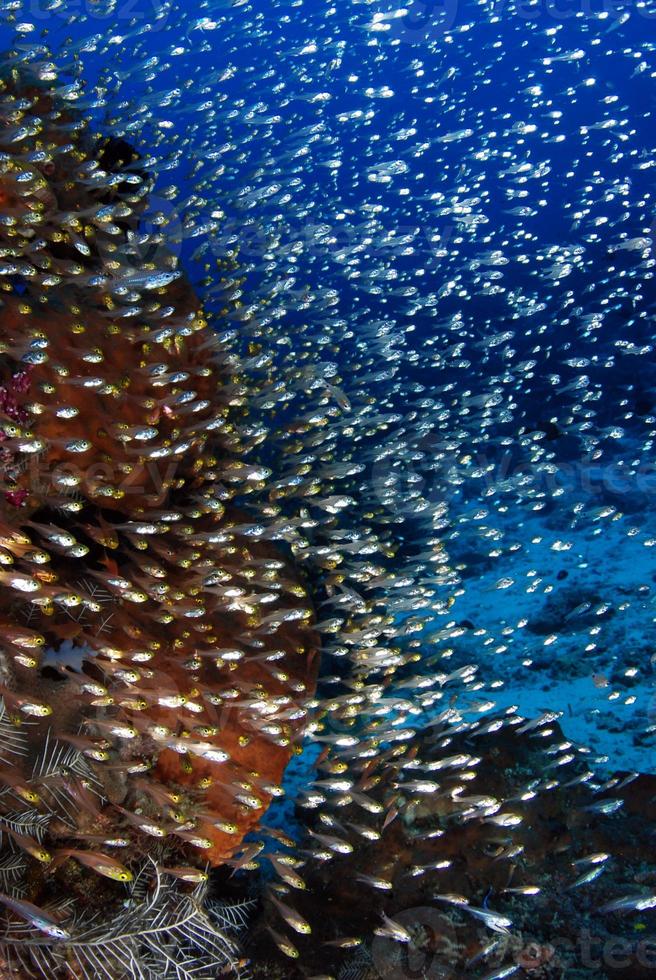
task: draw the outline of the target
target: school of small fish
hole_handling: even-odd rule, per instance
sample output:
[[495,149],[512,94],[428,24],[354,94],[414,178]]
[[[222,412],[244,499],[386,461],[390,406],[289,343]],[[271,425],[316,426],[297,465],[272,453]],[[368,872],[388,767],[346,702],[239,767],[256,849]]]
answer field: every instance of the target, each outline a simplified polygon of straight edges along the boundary
[[[50,0],[37,13],[26,0],[0,0],[0,735],[0,914],[7,919],[0,954],[24,979],[67,968],[84,977],[142,976],[111,948],[93,954],[99,933],[65,903],[37,904],[55,879],[74,891],[90,876],[107,906],[139,901],[145,855],[156,864],[156,894],[204,899],[212,867],[265,870],[269,935],[286,960],[301,960],[314,925],[303,913],[304,866],[380,845],[393,822],[448,796],[455,821],[495,829],[508,856],[524,802],[555,788],[584,787],[583,813],[605,817],[621,811],[630,776],[605,778],[556,724],[564,706],[547,703],[538,719],[495,701],[512,667],[559,655],[566,634],[580,628],[591,681],[604,700],[632,706],[637,697],[600,674],[609,621],[640,611],[651,619],[651,581],[614,599],[579,597],[538,640],[527,632],[526,599],[550,596],[556,564],[585,567],[585,542],[606,538],[642,568],[656,542],[648,505],[656,424],[653,327],[656,257],[654,110],[656,40],[635,28],[656,18],[649,1],[560,21],[553,13],[522,17],[515,2],[455,3],[446,23],[374,0],[345,0],[341,7],[313,0],[203,0],[188,10],[170,0],[146,6],[111,0],[72,7]],[[508,801],[477,792],[476,739],[509,730],[542,742],[545,777]],[[297,798],[301,811],[322,816],[304,831],[303,848],[271,823],[290,758],[309,746],[319,761]],[[408,873],[431,883],[435,907],[504,936],[513,933],[511,916],[439,886],[449,860],[413,864]],[[200,976],[249,976],[227,929]],[[602,916],[650,910],[656,898],[647,887],[608,898],[594,911]],[[602,878],[610,853],[573,858],[569,887],[578,893]],[[374,934],[407,947],[415,940],[389,904]],[[497,627],[461,617],[489,594],[507,616]],[[357,874],[362,895],[393,895],[393,875]],[[538,880],[504,889],[516,903],[541,895]],[[623,676],[646,681],[654,664],[636,657]],[[330,941],[338,953],[373,939],[355,934]],[[464,635],[481,660],[464,664],[457,651]],[[436,726],[431,755],[423,755],[425,725]],[[453,753],[453,738],[465,733],[470,749]],[[506,963],[487,979],[518,972]]]

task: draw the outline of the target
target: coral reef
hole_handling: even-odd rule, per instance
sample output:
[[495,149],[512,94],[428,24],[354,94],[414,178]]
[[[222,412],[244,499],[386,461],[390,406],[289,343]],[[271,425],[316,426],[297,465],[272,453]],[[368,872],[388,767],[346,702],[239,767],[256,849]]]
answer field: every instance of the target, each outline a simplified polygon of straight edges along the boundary
[[[308,810],[304,876],[307,886],[301,902],[289,887],[284,901],[295,903],[313,928],[312,936],[294,936],[303,967],[297,972],[289,956],[281,974],[289,978],[312,975],[366,979],[417,976],[446,979],[512,976],[519,978],[647,977],[654,962],[652,937],[655,923],[649,824],[654,815],[654,778],[621,772],[601,783],[587,767],[587,753],[566,740],[552,716],[531,722],[511,712],[452,735],[445,722],[424,730],[384,757],[352,762],[346,773],[367,797],[354,792],[352,800]],[[254,940],[255,977],[273,976],[279,952],[274,957],[266,928],[280,929],[280,906],[269,900]],[[645,900],[637,919],[613,907],[619,895],[633,903]]]
[[[164,246],[141,268],[125,268],[120,247],[137,234],[151,182],[128,147],[93,141],[79,119],[42,86],[13,72],[3,82],[0,103],[2,248],[0,433],[4,498],[0,514],[1,711],[0,827],[3,846],[0,889],[40,907],[61,893],[79,893],[94,907],[121,903],[124,887],[155,853],[160,866],[184,866],[176,880],[198,879],[193,866],[217,865],[233,853],[275,794],[302,727],[317,671],[312,603],[292,562],[265,533],[271,523],[260,494],[268,472],[248,455],[263,437],[249,422],[240,373],[201,314],[197,300]],[[53,932],[20,907],[6,906],[18,920],[3,939],[23,969]],[[65,909],[51,913],[67,935],[61,944],[84,975],[98,975],[85,948],[101,927],[68,917]],[[127,963],[135,955],[119,937],[132,914],[130,901],[112,927],[109,976],[118,976],[119,945]],[[158,895],[175,891],[158,873],[148,907],[158,923],[188,920],[186,913],[158,906]],[[42,958],[54,970],[67,959],[58,948]],[[18,125],[28,134],[13,150]],[[191,903],[184,889],[173,904]]]
[[[427,561],[406,553],[395,488],[380,483],[390,423],[402,417],[380,409],[364,386],[347,395],[331,354],[333,341],[295,323],[293,343],[274,320],[262,327],[232,289],[213,316],[202,309],[183,273],[163,218],[149,209],[153,179],[144,160],[126,142],[95,134],[89,119],[66,102],[74,86],[53,86],[48,68],[32,70],[20,49],[5,56],[0,104],[0,274],[0,447],[3,484],[0,505],[0,844],[0,953],[15,978],[39,976],[202,978],[245,975],[235,940],[235,917],[248,897],[211,869],[257,869],[260,849],[281,881],[295,876],[288,835],[261,819],[280,795],[286,766],[308,736],[330,744],[334,725],[362,712],[380,713],[379,697],[398,669],[417,660],[415,633],[448,604],[437,593],[452,580],[446,555],[432,534],[443,514],[416,504],[414,489],[403,500],[415,530],[431,541]],[[236,903],[213,916],[210,885]],[[320,649],[326,666],[340,666],[316,691]],[[350,362],[366,378],[376,359]],[[176,943],[183,961],[171,961]]]

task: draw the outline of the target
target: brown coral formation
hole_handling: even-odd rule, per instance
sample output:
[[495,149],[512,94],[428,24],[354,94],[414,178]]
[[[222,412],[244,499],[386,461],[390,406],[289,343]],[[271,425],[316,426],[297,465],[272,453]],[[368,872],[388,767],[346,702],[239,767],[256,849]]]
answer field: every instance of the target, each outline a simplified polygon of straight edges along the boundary
[[[364,980],[418,976],[449,979],[514,976],[519,980],[596,977],[647,977],[654,966],[656,915],[652,906],[635,915],[605,909],[619,896],[646,897],[655,892],[649,824],[653,809],[654,778],[620,773],[604,782],[594,778],[586,765],[586,753],[568,743],[556,723],[521,730],[520,720],[507,718],[498,731],[470,731],[452,739],[438,729],[420,734],[390,758],[353,766],[352,776],[359,770],[358,787],[367,789],[370,808],[363,810],[361,796],[335,809],[323,807],[310,822],[314,833],[307,846],[315,852],[303,870],[308,890],[296,905],[313,927],[313,937],[293,936],[304,966],[298,973],[289,957],[281,968],[285,977],[349,975]],[[263,928],[255,950],[256,976],[273,976],[283,955],[271,952],[271,935]],[[278,906],[267,904],[265,924],[279,932],[281,923]],[[439,788],[429,791],[427,780],[439,782]]]
[[[237,360],[221,346],[171,255],[162,246],[141,267],[125,268],[120,246],[137,234],[152,183],[129,147],[93,140],[76,114],[42,88],[13,75],[0,86],[0,459],[3,481],[0,511],[1,726],[0,811],[3,854],[26,859],[23,896],[38,905],[61,875],[83,875],[89,895],[118,887],[96,859],[66,858],[65,849],[109,854],[131,873],[132,862],[154,849],[167,864],[220,864],[258,822],[278,786],[305,720],[304,706],[317,678],[311,606],[295,568],[265,532],[276,506],[262,503],[267,474],[248,455],[265,435],[248,417],[247,389]],[[132,843],[120,852],[105,845],[117,836]]]

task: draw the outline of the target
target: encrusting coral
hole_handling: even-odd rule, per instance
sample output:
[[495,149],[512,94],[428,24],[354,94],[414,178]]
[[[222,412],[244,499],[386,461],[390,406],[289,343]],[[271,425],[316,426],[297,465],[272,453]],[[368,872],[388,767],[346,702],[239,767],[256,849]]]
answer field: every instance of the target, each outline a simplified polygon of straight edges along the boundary
[[[165,248],[156,248],[154,261],[126,270],[119,248],[137,234],[151,182],[126,144],[93,142],[79,119],[42,85],[13,71],[0,91],[0,160],[1,348],[0,428],[3,498],[0,508],[1,739],[0,798],[0,893],[14,923],[2,940],[7,960],[23,969],[56,969],[68,961],[76,975],[95,975],[92,959],[79,951],[92,926],[57,905],[40,920],[38,909],[64,894],[83,894],[90,913],[122,902],[125,882],[148,878],[148,901],[172,930],[177,916],[157,903],[190,903],[185,890],[172,900],[172,882],[202,882],[206,875],[196,870],[229,858],[275,794],[306,717],[305,703],[314,689],[317,665],[312,606],[295,567],[266,534],[251,533],[267,517],[260,498],[267,471],[248,460],[263,435],[248,420],[245,391],[237,370]],[[108,955],[107,977],[125,970],[119,942]],[[154,852],[168,873],[143,866]],[[209,920],[203,920],[208,956],[212,960]],[[19,124],[27,135],[17,142],[13,133]]]

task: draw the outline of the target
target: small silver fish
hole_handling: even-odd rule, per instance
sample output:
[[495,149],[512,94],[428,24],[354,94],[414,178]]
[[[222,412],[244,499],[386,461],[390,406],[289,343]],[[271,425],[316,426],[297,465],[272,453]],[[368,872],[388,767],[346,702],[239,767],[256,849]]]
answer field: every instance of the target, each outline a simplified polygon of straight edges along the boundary
[[392,939],[401,943],[408,943],[412,942],[412,936],[408,930],[399,922],[389,917],[383,912],[381,912],[383,922],[382,926],[377,927],[374,931],[376,935]]
[[19,899],[0,893],[0,902],[40,931],[54,939],[66,940],[71,938],[71,933],[60,925],[57,919],[28,901]]
[[597,911],[602,914],[618,912],[641,911],[656,907],[656,894],[653,893],[649,895],[628,895],[611,901],[601,906]]

